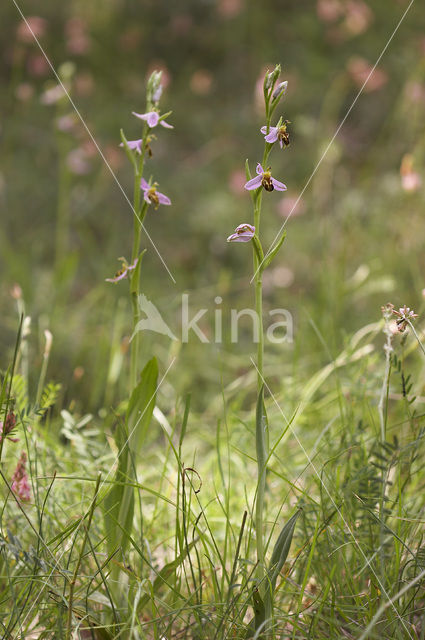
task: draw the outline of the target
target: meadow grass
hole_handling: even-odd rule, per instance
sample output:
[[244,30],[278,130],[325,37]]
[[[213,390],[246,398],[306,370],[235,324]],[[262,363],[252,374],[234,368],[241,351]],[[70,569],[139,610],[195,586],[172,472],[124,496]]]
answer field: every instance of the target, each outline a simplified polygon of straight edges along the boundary
[[[111,469],[118,453],[111,433],[120,426],[119,413],[109,412],[103,420],[93,416],[77,417],[53,409],[58,389],[49,383],[37,408],[28,397],[18,348],[15,366],[4,377],[2,404],[13,396],[20,444],[6,441],[2,474],[5,496],[2,512],[2,560],[1,621],[4,637],[195,638],[263,637],[261,629],[253,634],[248,623],[253,618],[252,589],[255,582],[254,502],[256,461],[253,446],[255,423],[250,406],[254,380],[250,371],[241,376],[236,392],[225,389],[209,403],[217,417],[217,430],[206,430],[200,442],[198,425],[206,418],[190,409],[190,399],[179,400],[168,418],[156,411],[132,485],[136,496],[133,524],[126,554],[119,548],[109,553],[103,523],[102,502],[113,480]],[[425,569],[422,541],[423,519],[422,451],[424,435],[420,391],[421,355],[412,331],[394,336],[389,375],[385,365],[383,322],[360,329],[348,342],[344,351],[303,383],[286,371],[284,384],[277,385],[282,370],[278,361],[267,366],[270,385],[266,391],[271,443],[265,513],[266,549],[269,555],[282,524],[297,507],[301,509],[290,553],[278,581],[271,634],[277,638],[424,638],[422,581]],[[27,450],[32,499],[22,503],[9,489],[16,447]],[[384,387],[385,442],[381,438],[379,404]],[[125,600],[113,596],[114,579],[120,583]]]

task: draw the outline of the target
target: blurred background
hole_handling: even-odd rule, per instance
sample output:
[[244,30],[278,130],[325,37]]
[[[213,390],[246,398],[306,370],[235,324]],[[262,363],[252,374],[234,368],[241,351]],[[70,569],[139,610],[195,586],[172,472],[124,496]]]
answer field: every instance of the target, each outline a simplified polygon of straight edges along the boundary
[[[49,377],[63,384],[64,404],[86,411],[113,404],[126,393],[126,350],[132,326],[127,281],[113,285],[105,282],[119,267],[118,256],[131,257],[133,211],[67,98],[58,89],[52,69],[23,21],[18,9],[24,14],[127,196],[132,200],[132,169],[119,145],[121,127],[129,140],[139,137],[140,123],[130,112],[144,112],[146,79],[154,68],[163,71],[162,111],[172,110],[173,131],[159,130],[148,169],[173,205],[149,211],[145,226],[177,283],[173,281],[145,235],[142,288],[177,334],[179,330],[181,293],[190,292],[190,310],[210,309],[200,324],[207,335],[212,335],[216,295],[222,297],[221,312],[253,305],[252,264],[248,245],[226,245],[226,238],[240,222],[253,222],[250,198],[243,188],[245,158],[249,158],[252,170],[261,157],[264,142],[259,130],[264,123],[261,88],[265,70],[280,62],[289,89],[277,115],[290,120],[291,146],[272,153],[273,175],[287,184],[288,192],[265,194],[263,212],[264,243],[267,247],[286,219],[288,236],[281,253],[264,277],[265,310],[283,306],[294,315],[294,344],[267,346],[268,367],[279,376],[306,363],[314,369],[338,354],[351,333],[380,318],[380,306],[388,301],[422,310],[425,281],[424,222],[425,106],[425,6],[417,0],[412,4],[335,139],[328,145],[410,4],[405,0],[181,0],[177,4],[165,0],[66,0],[4,0],[0,9],[1,62],[0,123],[0,240],[1,368],[6,368],[12,357],[20,310],[32,318],[27,338],[30,386],[36,386],[44,345],[43,331],[48,328],[54,335]],[[173,343],[166,337],[144,333],[145,357],[155,352],[164,371],[174,353],[179,359],[167,382],[178,394],[193,389],[195,406],[207,406],[209,397],[251,368],[250,356],[255,352],[248,322],[239,344],[232,344],[225,328],[222,345],[201,344],[195,335],[186,346]]]

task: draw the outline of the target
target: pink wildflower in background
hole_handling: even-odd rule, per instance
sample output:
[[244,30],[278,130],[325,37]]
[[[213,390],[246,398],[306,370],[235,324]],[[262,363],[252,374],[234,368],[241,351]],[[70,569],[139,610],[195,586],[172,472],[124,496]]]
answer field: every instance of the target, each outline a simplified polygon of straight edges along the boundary
[[403,190],[407,192],[413,192],[417,191],[420,187],[422,182],[420,174],[414,170],[414,163],[412,155],[407,154],[403,157],[400,169],[401,182]]
[[393,314],[398,317],[397,321],[396,321],[399,332],[404,332],[407,327],[415,318],[420,317],[410,308],[405,305],[397,310],[393,307],[394,306],[390,304],[386,307],[390,308]]
[[10,435],[13,431],[16,425],[16,418],[14,413],[11,410],[7,415],[4,423],[0,421],[0,443],[3,438],[6,438],[12,442],[18,442],[18,438],[14,438]]
[[31,498],[31,489],[28,476],[26,469],[26,465],[27,459],[26,453],[23,451],[21,455],[16,468],[12,477],[12,482],[11,486],[12,490],[17,496],[21,501],[29,501]]
[[354,56],[348,60],[347,68],[348,72],[354,83],[365,92],[372,92],[380,89],[388,82],[388,76],[385,71],[379,68],[373,69],[372,65],[364,58],[358,56]]
[[213,81],[213,76],[208,70],[204,69],[199,69],[192,74],[190,81],[190,87],[193,92],[194,93],[202,96],[207,95],[211,92]]
[[65,25],[66,46],[69,52],[75,55],[81,55],[85,54],[89,51],[91,43],[87,31],[87,25],[83,19],[75,17],[68,20]]
[[38,39],[44,36],[47,26],[47,21],[43,18],[39,16],[30,16],[26,18],[27,19],[19,23],[17,30],[17,37],[19,41],[29,44],[35,43],[34,36]]
[[317,14],[320,20],[326,23],[331,23],[336,21],[340,18],[343,13],[343,7],[339,0],[317,0]]
[[373,13],[367,4],[361,0],[348,0],[345,9],[345,22],[344,26],[351,35],[359,35],[367,30],[373,19]]

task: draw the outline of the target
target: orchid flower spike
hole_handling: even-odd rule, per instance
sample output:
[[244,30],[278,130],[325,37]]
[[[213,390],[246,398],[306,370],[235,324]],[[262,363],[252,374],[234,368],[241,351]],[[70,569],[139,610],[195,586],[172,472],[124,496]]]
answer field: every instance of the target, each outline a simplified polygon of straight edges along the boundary
[[133,115],[142,120],[146,121],[149,127],[152,128],[157,127],[158,123],[165,128],[171,129],[175,127],[169,124],[164,120],[159,121],[160,117],[158,111],[151,111],[143,114],[135,113],[137,112],[132,112]]
[[122,257],[118,259],[122,262],[122,266],[120,270],[116,272],[115,276],[112,278],[107,278],[106,281],[109,282],[116,283],[122,280],[127,278],[129,273],[130,273],[136,268],[138,261],[137,257],[133,263],[134,264],[128,264],[125,258]]
[[242,242],[246,243],[253,239],[255,232],[255,227],[247,223],[243,223],[236,228],[234,233],[227,238],[227,242]]
[[278,191],[284,191],[287,189],[286,185],[277,180],[271,176],[271,171],[270,167],[265,171],[260,163],[258,163],[256,169],[257,176],[248,181],[243,187],[248,190],[253,190],[263,186],[266,191],[272,191],[275,189]]
[[141,180],[141,188],[144,193],[144,200],[149,204],[153,203],[156,210],[160,204],[167,205],[171,205],[171,200],[165,195],[157,190],[157,183],[152,184],[154,185],[149,185],[143,177]]

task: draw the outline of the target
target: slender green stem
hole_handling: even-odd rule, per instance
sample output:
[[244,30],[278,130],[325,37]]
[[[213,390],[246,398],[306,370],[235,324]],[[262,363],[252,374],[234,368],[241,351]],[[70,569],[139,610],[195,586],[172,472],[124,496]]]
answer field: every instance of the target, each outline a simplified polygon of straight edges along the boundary
[[256,312],[258,320],[258,334],[257,357],[257,367],[258,371],[257,380],[257,385],[258,391],[259,393],[264,383],[263,372],[264,348],[263,312],[262,307],[263,307],[262,294],[262,272],[259,268],[256,278],[255,285],[255,298]]
[[[147,127],[145,124],[143,132],[142,152],[135,171],[134,182],[134,192],[133,201],[134,205],[133,238],[133,246],[131,260],[132,264],[139,257],[140,251],[142,225],[145,217],[147,208],[145,205],[141,208],[141,188],[140,184],[143,173],[145,156],[147,144]],[[131,344],[130,369],[130,393],[137,383],[138,362],[140,351],[141,332],[136,332]],[[133,332],[140,318],[140,311],[138,301],[140,283],[139,279],[136,284],[136,290],[131,291],[133,318]]]
[[[262,186],[257,192],[254,201],[254,223],[256,234],[253,244],[253,258],[255,278],[255,303],[258,326],[257,365],[257,395],[262,398],[264,382],[263,370],[264,350],[263,305],[262,278],[263,269],[262,264],[263,258],[260,237],[260,227],[263,190]],[[257,472],[256,510],[255,517],[256,540],[257,560],[258,566],[257,575],[261,582],[265,576],[265,562],[263,522],[264,512],[264,500],[266,485],[268,448],[267,435],[261,425],[260,427],[262,431],[256,442]],[[266,165],[270,153],[271,145],[265,143],[262,162],[263,169],[266,170]],[[270,126],[270,118],[267,111],[267,132]]]
[[46,333],[45,336],[46,343],[45,346],[39,379],[37,389],[35,403],[37,407],[40,403],[45,381],[49,359],[50,354],[51,340],[51,333]]

